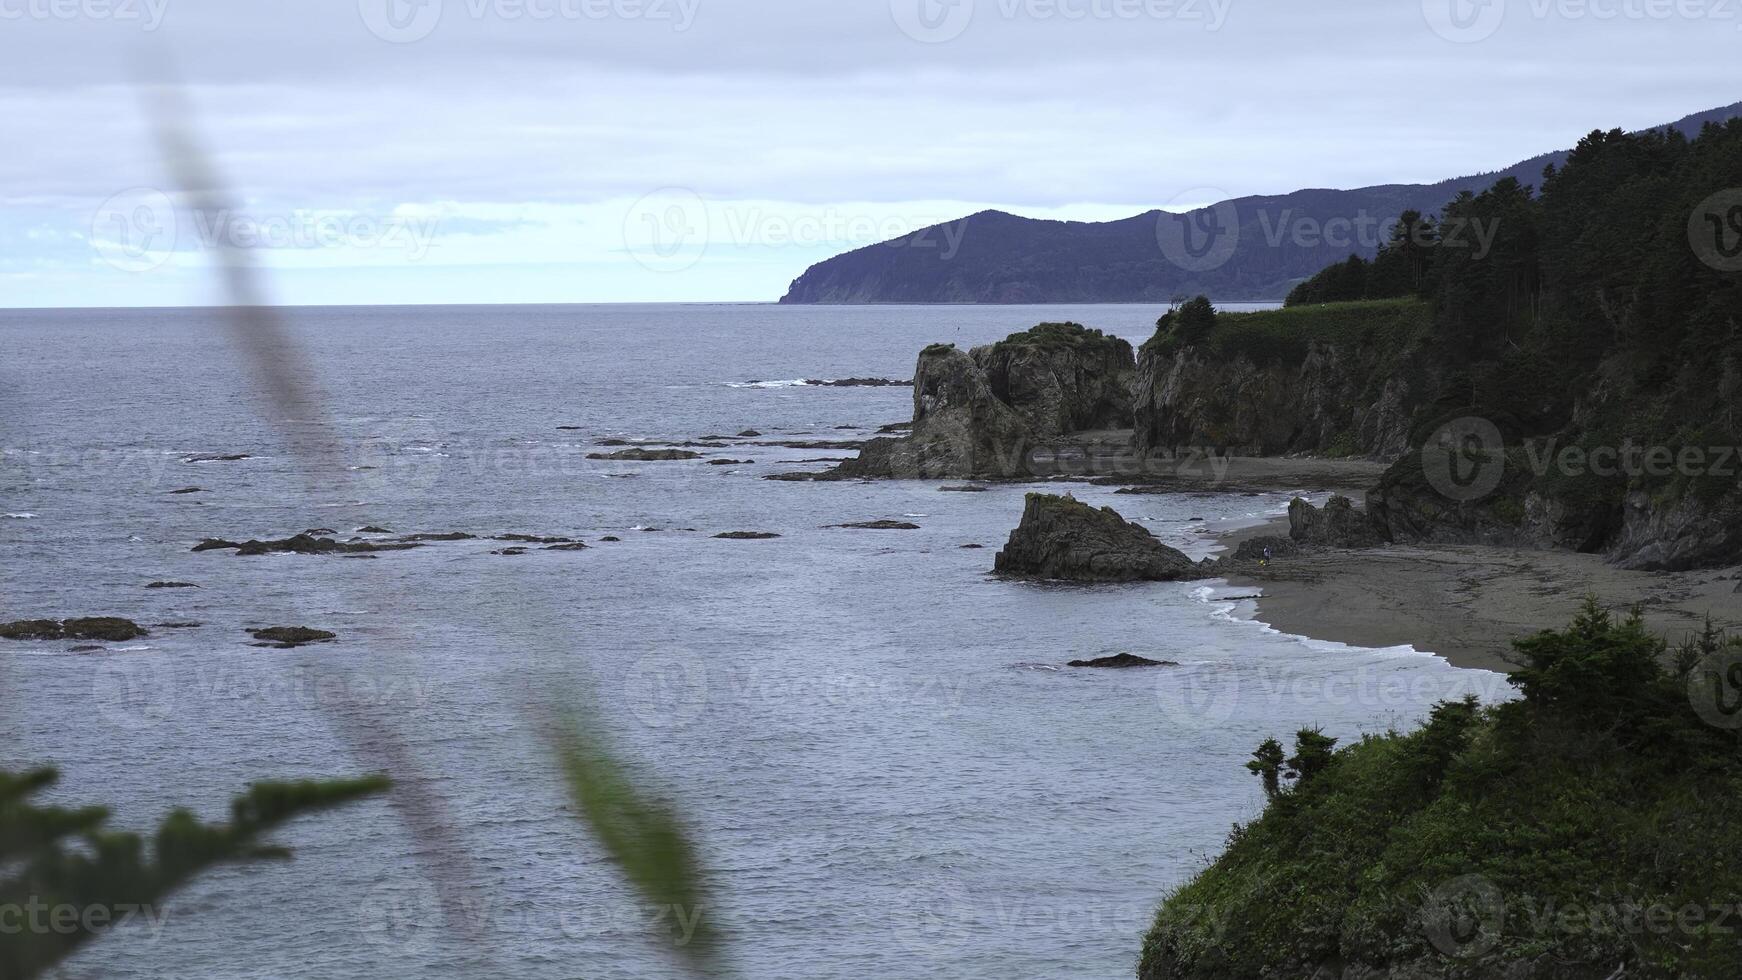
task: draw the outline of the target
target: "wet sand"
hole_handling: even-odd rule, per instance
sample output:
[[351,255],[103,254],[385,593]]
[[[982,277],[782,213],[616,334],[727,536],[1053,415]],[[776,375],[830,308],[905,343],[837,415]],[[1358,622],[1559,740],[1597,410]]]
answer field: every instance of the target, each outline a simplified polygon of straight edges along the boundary
[[[1439,654],[1460,667],[1510,671],[1511,640],[1570,622],[1588,593],[1618,612],[1640,605],[1649,628],[1675,643],[1702,628],[1708,615],[1718,627],[1742,635],[1742,567],[1675,573],[1625,571],[1606,564],[1599,555],[1462,545],[1393,546],[1357,551],[1327,551],[1277,560],[1259,573],[1231,578],[1230,582],[1262,592],[1255,618],[1285,633],[1370,647],[1404,645]],[[1281,521],[1228,534],[1222,541],[1231,547],[1247,537],[1269,534],[1288,536],[1287,521]]]

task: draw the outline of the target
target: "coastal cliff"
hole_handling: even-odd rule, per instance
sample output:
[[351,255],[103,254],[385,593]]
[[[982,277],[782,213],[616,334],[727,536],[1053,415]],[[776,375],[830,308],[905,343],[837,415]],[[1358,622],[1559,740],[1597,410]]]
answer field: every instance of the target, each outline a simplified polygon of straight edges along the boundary
[[1396,300],[1248,314],[1217,314],[1210,334],[1194,344],[1163,330],[1140,350],[1135,382],[1133,451],[1140,457],[1168,456],[1192,449],[1246,455],[1310,454],[1396,458],[1409,448],[1411,416],[1435,386],[1430,364],[1408,356],[1425,332],[1430,309],[1420,301]]

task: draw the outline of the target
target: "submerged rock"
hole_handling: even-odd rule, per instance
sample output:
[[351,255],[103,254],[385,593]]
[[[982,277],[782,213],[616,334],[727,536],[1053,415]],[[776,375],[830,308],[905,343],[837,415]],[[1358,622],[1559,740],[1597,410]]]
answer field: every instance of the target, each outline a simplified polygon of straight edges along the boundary
[[587,549],[587,545],[580,542],[569,542],[549,546],[542,549],[548,551],[579,551]]
[[712,536],[717,539],[740,540],[761,540],[777,538],[782,536],[772,532],[746,531],[723,532]]
[[437,542],[450,542],[466,540],[475,540],[476,536],[468,532],[457,532],[434,533],[420,533],[403,536],[397,540],[406,543]]
[[844,387],[910,387],[915,384],[912,380],[898,380],[879,378],[847,378],[830,380],[826,379],[806,379],[805,384],[811,386]]
[[362,534],[391,534],[396,533],[389,529],[382,527],[373,525],[369,525],[358,529],[355,533]]
[[1109,582],[1146,580],[1171,581],[1198,578],[1208,574],[1184,554],[1158,541],[1142,526],[1127,521],[1111,508],[1095,509],[1070,497],[1029,493],[1021,521],[995,559],[996,573],[1078,581]]
[[18,640],[50,640],[77,639],[121,642],[148,635],[148,631],[132,621],[117,617],[88,617],[63,620],[29,620],[0,624],[0,638]]
[[830,529],[857,529],[880,530],[916,530],[921,529],[919,525],[908,522],[887,519],[866,522],[848,523],[825,526]]
[[719,466],[738,465],[749,465],[754,464],[755,460],[718,459],[708,460],[707,465]]
[[690,450],[629,448],[610,453],[589,453],[586,458],[596,460],[633,461],[674,461],[700,459],[702,454]]
[[184,457],[183,462],[192,463],[222,461],[238,461],[252,458],[250,454],[242,453],[235,454],[196,454]]
[[184,495],[209,492],[203,488],[199,487],[187,487],[170,491],[170,495]]
[[552,545],[574,543],[572,538],[556,536],[540,536],[521,534],[505,534],[497,536],[492,540],[518,543]]
[[312,643],[330,642],[337,639],[337,635],[331,632],[304,627],[274,627],[261,629],[252,629],[248,631],[262,646],[269,646],[279,649],[290,649]]
[[991,489],[985,486],[973,485],[955,485],[951,486],[943,486],[938,488],[940,492],[953,492],[970,493],[987,492]]
[[145,588],[150,589],[177,589],[200,588],[196,584],[176,581],[155,581],[146,585]]
[[1118,655],[1094,659],[1070,661],[1067,666],[1078,668],[1096,668],[1119,669],[1151,667],[1178,667],[1179,663],[1153,660],[1127,653],[1122,653]]

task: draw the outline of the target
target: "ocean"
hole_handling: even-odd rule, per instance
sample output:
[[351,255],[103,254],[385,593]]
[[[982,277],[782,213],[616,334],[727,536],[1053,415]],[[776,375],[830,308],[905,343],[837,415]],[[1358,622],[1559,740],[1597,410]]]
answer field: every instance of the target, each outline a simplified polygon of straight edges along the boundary
[[[1504,690],[1499,678],[1404,648],[1373,651],[1282,635],[1251,620],[1250,592],[1217,582],[1086,587],[998,580],[989,569],[1031,486],[939,493],[945,482],[801,483],[762,480],[851,452],[754,444],[856,440],[910,416],[911,388],[807,386],[800,379],[907,378],[926,343],[983,344],[1043,320],[1075,320],[1141,343],[1153,329],[1157,307],[825,307],[652,305],[286,309],[293,346],[266,354],[310,386],[319,412],[286,420],[211,310],[0,310],[0,620],[118,614],[154,626],[149,637],[74,654],[71,643],[0,642],[0,770],[54,764],[64,777],[47,801],[112,806],[114,827],[146,831],[176,805],[216,820],[250,780],[348,776],[381,768],[383,741],[402,747],[396,779],[437,802],[450,851],[415,833],[403,797],[391,796],[300,819],[276,836],[296,857],[207,873],[160,910],[89,945],[67,965],[71,978],[669,977],[685,967],[648,935],[699,913],[726,935],[726,960],[742,977],[1128,978],[1157,903],[1217,855],[1232,825],[1258,815],[1263,793],[1243,764],[1260,741],[1316,725],[1342,740],[1416,724],[1435,701]],[[561,779],[524,706],[554,698],[584,713],[693,831],[711,888],[702,910],[649,909],[570,814]],[[1049,486],[1115,509],[1196,558],[1215,552],[1214,532],[1281,514],[1295,492],[1321,497],[1324,488],[1116,496],[1113,486]],[[363,526],[479,535],[371,559],[190,551],[203,538],[255,539],[329,528],[344,539]],[[588,460],[603,439],[697,441],[753,429],[763,434],[699,453],[748,462]],[[244,628],[281,625],[331,629],[339,640],[289,651],[257,648]],[[1065,661],[1124,651],[1180,665],[1136,672],[1063,669]],[[503,554],[502,534],[575,537],[588,549]],[[287,447],[305,436],[339,448],[331,463],[311,469]],[[885,518],[920,529],[876,532],[829,526]],[[780,534],[769,540],[714,539],[737,529]],[[449,916],[432,891],[432,867],[449,890]]]

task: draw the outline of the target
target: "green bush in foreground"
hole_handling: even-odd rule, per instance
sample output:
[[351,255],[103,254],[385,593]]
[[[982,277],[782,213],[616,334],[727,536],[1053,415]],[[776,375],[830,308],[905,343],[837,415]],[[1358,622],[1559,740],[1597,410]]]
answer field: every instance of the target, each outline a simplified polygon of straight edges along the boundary
[[1291,759],[1274,739],[1261,746],[1248,767],[1265,781],[1270,803],[1256,822],[1233,829],[1224,856],[1165,901],[1143,946],[1141,978],[1344,977],[1481,978],[1742,977],[1742,739],[1731,725],[1742,722],[1742,644],[1708,633],[1672,654],[1633,617],[1618,622],[1590,601],[1570,627],[1518,641],[1517,701],[1485,708],[1472,700],[1439,704],[1421,730],[1368,737],[1332,753],[1317,731],[1302,732]]
[[158,829],[149,852],[138,835],[103,829],[109,812],[100,806],[71,809],[33,805],[29,799],[59,778],[51,768],[17,774],[0,771],[0,978],[7,980],[38,976],[110,927],[141,919],[161,921],[160,901],[201,872],[221,863],[288,856],[286,850],[262,844],[264,836],[294,817],[384,791],[389,784],[385,776],[340,781],[256,784],[233,803],[230,824],[205,825],[184,809],[171,812]]

